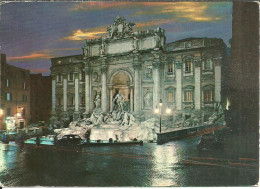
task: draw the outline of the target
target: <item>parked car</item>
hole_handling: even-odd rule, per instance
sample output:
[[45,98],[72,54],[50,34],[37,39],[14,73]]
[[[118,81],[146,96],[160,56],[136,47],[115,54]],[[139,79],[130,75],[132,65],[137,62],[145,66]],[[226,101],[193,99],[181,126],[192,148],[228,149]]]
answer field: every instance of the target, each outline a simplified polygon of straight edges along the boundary
[[80,136],[71,134],[69,135],[65,135],[60,139],[57,141],[56,145],[61,146],[78,146],[83,144],[83,141]]

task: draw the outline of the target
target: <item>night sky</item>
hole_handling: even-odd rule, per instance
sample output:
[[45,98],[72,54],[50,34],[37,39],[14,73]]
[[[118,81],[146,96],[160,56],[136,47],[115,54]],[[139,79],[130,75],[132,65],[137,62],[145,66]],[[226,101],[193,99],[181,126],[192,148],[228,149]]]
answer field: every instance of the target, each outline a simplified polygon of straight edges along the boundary
[[8,64],[27,69],[34,73],[43,73],[43,75],[49,75],[49,69],[51,65],[50,58],[55,57],[74,55],[82,53],[81,47],[84,47],[85,39],[96,38],[107,35],[105,28],[112,24],[114,19],[118,16],[124,17],[127,21],[136,23],[133,31],[153,29],[159,27],[165,29],[166,41],[168,43],[178,40],[191,37],[211,37],[222,38],[229,47],[228,41],[232,36],[232,2],[169,2],[164,3],[158,2],[76,2],[53,2],[17,3],[8,3],[1,6],[1,53],[6,54]]

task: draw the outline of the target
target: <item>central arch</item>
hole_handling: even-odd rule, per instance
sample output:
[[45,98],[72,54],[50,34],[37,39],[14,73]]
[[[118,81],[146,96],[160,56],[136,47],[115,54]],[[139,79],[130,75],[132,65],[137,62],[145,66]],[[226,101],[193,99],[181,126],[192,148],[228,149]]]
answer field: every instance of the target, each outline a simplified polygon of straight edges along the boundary
[[131,84],[133,80],[132,76],[128,71],[124,70],[117,70],[111,75],[110,80],[110,111],[114,110],[113,109],[113,100],[115,97],[119,92],[119,90],[124,97],[125,101],[125,110],[129,110],[132,111],[133,109],[132,105],[130,104],[133,104],[133,96],[132,98],[133,93],[131,88],[130,87]]

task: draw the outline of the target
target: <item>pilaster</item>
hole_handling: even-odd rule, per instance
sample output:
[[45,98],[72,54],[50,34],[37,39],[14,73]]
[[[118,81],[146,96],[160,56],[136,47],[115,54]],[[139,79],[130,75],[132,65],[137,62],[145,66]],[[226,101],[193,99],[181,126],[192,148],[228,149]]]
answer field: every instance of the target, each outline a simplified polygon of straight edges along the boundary
[[221,102],[221,69],[222,57],[218,57],[220,58],[213,58],[213,62],[215,67],[215,96],[214,94],[215,98],[215,102]]
[[194,96],[195,98],[195,109],[201,109],[201,60],[193,60],[193,61],[195,65],[195,92]]
[[176,66],[176,108],[177,110],[181,110],[182,108],[182,68],[183,62],[181,61],[177,61],[175,62]]
[[52,74],[51,77],[52,75],[52,114],[55,115],[56,113],[56,108],[55,110],[56,106],[56,75]]
[[91,83],[90,79],[90,75],[92,71],[91,67],[88,65],[86,65],[84,70],[85,72],[85,108],[84,117],[87,118],[89,116],[90,112],[90,104],[91,94],[90,81]]
[[134,58],[133,59],[134,76],[134,110],[135,112],[139,112],[141,109],[141,78],[140,74],[142,66],[140,62],[139,61],[139,54],[135,54]]
[[67,73],[63,73],[63,112],[66,112],[67,110]]
[[74,72],[75,84],[75,112],[78,112],[79,110],[79,76],[78,72]]
[[101,76],[102,91],[101,96],[101,106],[102,112],[107,112],[107,83],[106,78],[107,68],[106,61],[106,57],[104,57],[101,59],[102,63],[100,69],[102,75]]

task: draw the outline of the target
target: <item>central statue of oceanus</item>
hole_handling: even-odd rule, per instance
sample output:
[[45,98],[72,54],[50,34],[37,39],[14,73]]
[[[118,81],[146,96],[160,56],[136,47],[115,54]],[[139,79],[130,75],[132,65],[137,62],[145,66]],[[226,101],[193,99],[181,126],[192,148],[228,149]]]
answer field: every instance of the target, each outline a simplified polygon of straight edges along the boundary
[[121,95],[121,91],[120,90],[118,94],[117,94],[113,100],[114,106],[113,110],[118,112],[122,112],[124,109],[124,98],[122,94]]

